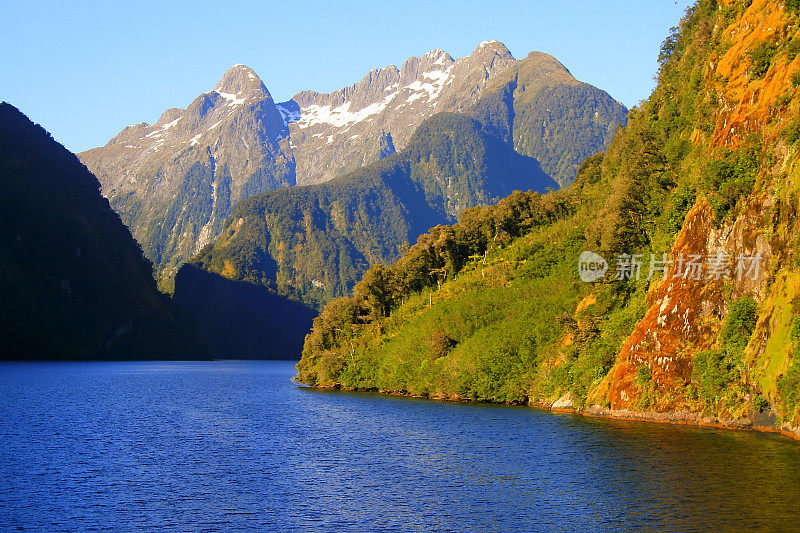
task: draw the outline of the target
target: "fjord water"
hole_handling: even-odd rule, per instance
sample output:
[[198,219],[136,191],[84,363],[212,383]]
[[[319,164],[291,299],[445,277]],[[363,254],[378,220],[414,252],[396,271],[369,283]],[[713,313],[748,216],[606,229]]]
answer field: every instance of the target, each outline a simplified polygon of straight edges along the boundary
[[3,530],[75,531],[92,528],[118,530],[390,530],[395,531],[618,530],[794,529],[800,518],[800,444],[772,435],[594,419],[517,407],[444,403],[360,393],[327,392],[298,388],[291,381],[293,362],[207,362],[57,363],[13,363],[0,365],[0,525]]

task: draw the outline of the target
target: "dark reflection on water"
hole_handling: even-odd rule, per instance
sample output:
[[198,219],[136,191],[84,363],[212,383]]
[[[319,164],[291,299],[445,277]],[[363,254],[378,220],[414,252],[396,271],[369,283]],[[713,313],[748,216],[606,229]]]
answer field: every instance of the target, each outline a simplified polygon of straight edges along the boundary
[[296,530],[509,531],[621,530],[684,531],[715,529],[796,530],[800,525],[800,444],[778,436],[555,415],[526,408],[442,403],[380,396],[297,389],[289,380],[294,371],[291,363],[269,362],[0,364],[0,529],[81,530],[92,528],[119,530]]

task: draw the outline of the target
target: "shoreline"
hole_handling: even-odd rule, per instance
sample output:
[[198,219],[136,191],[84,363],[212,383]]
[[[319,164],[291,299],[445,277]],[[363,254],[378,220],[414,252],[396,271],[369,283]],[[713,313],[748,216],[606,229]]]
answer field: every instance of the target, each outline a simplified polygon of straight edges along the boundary
[[552,412],[576,414],[589,417],[616,420],[623,420],[698,427],[778,434],[800,443],[800,428],[785,424],[779,427],[758,425],[751,419],[726,420],[713,417],[705,417],[700,414],[687,411],[660,412],[648,411],[613,410],[598,406],[593,406],[586,409],[576,409],[572,407],[553,407],[546,404],[528,404]]
[[614,410],[597,405],[582,409],[577,409],[568,402],[561,400],[549,403],[530,401],[524,403],[480,401],[445,395],[433,396],[416,395],[405,392],[371,389],[344,387],[340,385],[330,386],[312,386],[295,383],[298,387],[316,390],[333,390],[377,394],[381,395],[465,404],[476,403],[525,406],[549,412],[571,414],[603,419],[678,425],[775,434],[780,435],[800,443],[800,428],[784,424],[778,427],[759,425],[751,419],[742,419],[730,420],[708,417],[689,411],[675,411],[669,412]]

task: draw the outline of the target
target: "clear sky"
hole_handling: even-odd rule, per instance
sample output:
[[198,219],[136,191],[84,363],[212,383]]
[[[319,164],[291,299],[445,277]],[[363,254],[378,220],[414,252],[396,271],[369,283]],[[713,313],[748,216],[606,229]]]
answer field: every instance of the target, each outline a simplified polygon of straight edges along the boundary
[[205,2],[174,1],[3,1],[0,29],[0,100],[8,101],[49,130],[57,140],[75,152],[102,145],[128,124],[154,122],[167,107],[186,107],[197,95],[212,89],[227,68],[241,62],[256,70],[277,102],[285,100],[304,89],[326,92],[358,82],[370,69],[400,63],[406,58],[440,47],[456,58],[470,54],[480,41],[501,40],[518,59],[534,49],[550,53],[566,65],[577,78],[600,87],[629,107],[648,97],[653,87],[659,47],[670,27],[676,25],[691,0],[568,0],[554,1],[450,0],[432,3],[364,1],[338,2],[311,0],[275,3],[249,0]]

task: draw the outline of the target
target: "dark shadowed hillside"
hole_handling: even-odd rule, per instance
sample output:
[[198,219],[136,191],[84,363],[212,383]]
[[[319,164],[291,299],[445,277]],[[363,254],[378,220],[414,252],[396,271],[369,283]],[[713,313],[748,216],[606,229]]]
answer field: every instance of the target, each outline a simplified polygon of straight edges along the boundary
[[207,348],[179,316],[169,300],[157,291],[150,264],[119,218],[100,194],[98,181],[73,155],[53,140],[45,130],[31,122],[13,106],[3,102],[0,106],[0,297],[0,359],[194,359],[208,357]]
[[310,329],[316,311],[299,303],[273,293],[262,286],[245,281],[235,281],[190,265],[184,265],[176,277],[175,304],[202,323],[201,335],[211,348],[215,357],[229,359],[296,359],[302,348],[304,338]]

